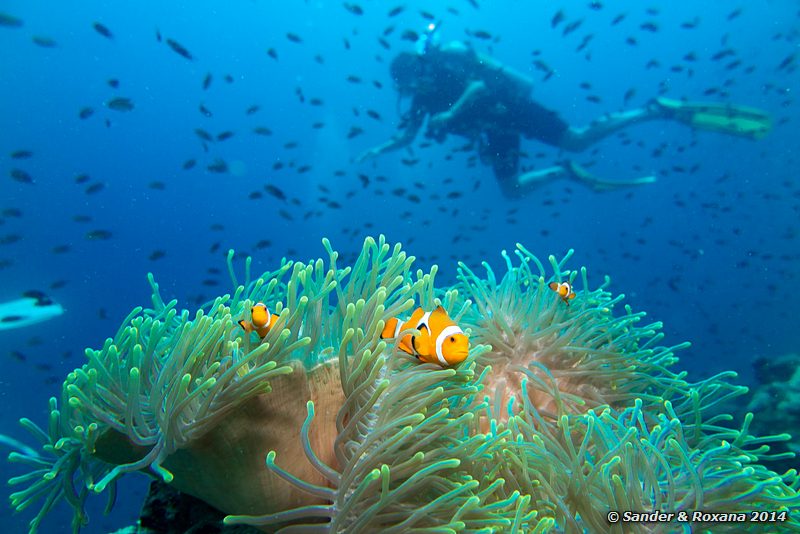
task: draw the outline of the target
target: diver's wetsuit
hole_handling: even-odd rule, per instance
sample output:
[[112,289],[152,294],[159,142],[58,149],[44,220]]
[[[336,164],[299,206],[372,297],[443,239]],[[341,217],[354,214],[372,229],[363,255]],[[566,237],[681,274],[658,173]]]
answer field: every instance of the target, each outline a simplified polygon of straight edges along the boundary
[[519,169],[520,135],[558,147],[569,127],[556,113],[533,101],[530,96],[530,87],[520,83],[496,68],[491,68],[481,62],[480,57],[472,50],[466,47],[445,47],[432,49],[420,58],[423,76],[427,80],[416,89],[410,109],[403,117],[400,127],[418,130],[426,116],[448,111],[473,81],[483,81],[487,89],[462,113],[447,124],[446,132],[464,136],[479,144],[479,152],[484,163],[491,164],[503,192],[513,196]]

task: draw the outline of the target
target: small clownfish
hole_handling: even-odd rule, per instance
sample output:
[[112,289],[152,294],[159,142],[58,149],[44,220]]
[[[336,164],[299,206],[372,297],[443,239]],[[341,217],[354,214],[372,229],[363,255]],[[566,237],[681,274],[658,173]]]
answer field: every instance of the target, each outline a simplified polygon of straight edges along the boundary
[[264,303],[260,302],[251,307],[251,318],[250,322],[243,319],[237,322],[247,333],[256,332],[262,340],[264,338],[275,323],[275,319]]
[[400,349],[426,363],[437,363],[442,366],[448,366],[460,363],[467,358],[469,350],[469,343],[468,338],[449,316],[443,307],[439,306],[432,312],[425,312],[421,307],[416,309],[408,321],[404,322],[397,318],[390,319],[386,324],[381,334],[381,339],[396,338],[403,330],[414,328],[420,331],[419,335],[406,334],[399,342]]
[[576,293],[572,289],[571,284],[567,281],[559,283],[554,281],[549,283],[549,288],[557,293],[560,298],[569,306],[569,300],[576,298]]

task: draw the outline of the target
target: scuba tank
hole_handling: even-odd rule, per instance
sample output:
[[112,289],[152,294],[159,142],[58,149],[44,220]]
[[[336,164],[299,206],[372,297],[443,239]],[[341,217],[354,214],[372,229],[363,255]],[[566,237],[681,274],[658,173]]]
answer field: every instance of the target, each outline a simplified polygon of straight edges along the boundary
[[[415,52],[419,56],[420,60],[432,50],[438,48],[440,43],[440,38],[439,29],[443,21],[439,21],[435,23],[432,22],[428,24],[425,31],[421,33],[414,45]],[[399,116],[403,116],[401,109],[402,96],[398,94],[396,105],[396,109]]]

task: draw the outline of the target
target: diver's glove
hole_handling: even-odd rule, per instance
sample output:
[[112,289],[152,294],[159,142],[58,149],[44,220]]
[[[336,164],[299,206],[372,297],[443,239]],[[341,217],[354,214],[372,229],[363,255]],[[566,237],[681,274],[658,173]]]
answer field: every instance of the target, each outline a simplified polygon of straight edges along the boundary
[[453,117],[452,112],[447,111],[436,114],[430,117],[425,136],[430,139],[433,139],[440,143],[446,139],[448,126]]

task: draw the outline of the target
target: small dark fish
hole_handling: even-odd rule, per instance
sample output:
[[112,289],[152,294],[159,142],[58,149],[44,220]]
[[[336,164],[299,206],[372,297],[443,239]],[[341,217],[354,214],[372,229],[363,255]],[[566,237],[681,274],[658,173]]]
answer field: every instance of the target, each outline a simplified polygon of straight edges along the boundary
[[484,30],[475,30],[471,32],[471,35],[475,37],[476,38],[484,40],[491,40],[493,37],[490,33]]
[[113,235],[110,231],[104,230],[95,230],[86,233],[86,239],[91,240],[106,240],[110,239]]
[[7,234],[7,235],[0,237],[0,245],[12,244],[18,242],[22,239],[22,236],[15,234]]
[[261,199],[263,196],[261,192],[259,191],[253,191],[248,194],[248,199],[253,200]]
[[290,213],[285,210],[282,209],[278,211],[279,215],[283,218],[290,221],[294,220]]
[[22,19],[0,12],[0,27],[17,28],[22,27],[24,23]]
[[94,110],[89,107],[85,107],[80,109],[79,114],[79,118],[83,120],[87,119],[88,118],[94,114]]
[[345,2],[344,4],[343,2],[343,7],[349,12],[355,15],[363,15],[364,11],[363,10],[358,4],[350,3]]
[[228,166],[226,162],[222,159],[218,159],[214,160],[211,164],[207,166],[207,169],[212,172],[220,174],[228,172]]
[[108,85],[113,88],[119,88],[120,84],[119,80],[115,79],[110,79],[106,81]]
[[742,11],[742,8],[737,8],[730,13],[728,14],[727,19],[729,21],[733,20],[741,15]]
[[95,194],[99,192],[104,189],[105,185],[105,184],[101,182],[97,182],[95,183],[90,185],[85,189],[85,193],[91,195],[91,194]]
[[629,88],[625,93],[623,99],[624,103],[627,104],[636,94],[636,89],[634,88]]
[[82,184],[87,182],[90,180],[90,176],[88,174],[82,173],[83,174],[76,175],[74,179],[75,183],[78,184]]
[[429,21],[433,21],[436,18],[434,14],[426,11],[420,11],[419,13],[422,18]]
[[260,126],[253,129],[253,132],[257,134],[257,135],[266,136],[270,136],[272,135],[272,131],[268,128],[266,127]]
[[273,59],[277,61],[278,59],[278,55],[275,49],[273,48],[269,48],[267,51],[267,55]]
[[325,123],[323,122],[316,122],[312,124],[312,129],[321,129],[325,127]]
[[49,287],[51,290],[55,290],[60,289],[64,287],[68,284],[67,280],[60,279],[51,283]]
[[109,39],[113,39],[113,35],[111,31],[105,26],[98,22],[94,22],[93,25],[94,30],[99,34]]
[[285,34],[288,40],[294,43],[298,43],[298,44],[303,42],[303,39],[298,35],[294,33],[289,32]]
[[226,83],[232,84],[234,82],[234,78],[229,74],[228,74],[224,76],[224,81],[225,79]]
[[157,27],[155,30],[155,34],[157,42],[162,42],[162,36],[160,31]]
[[611,25],[614,26],[618,24],[624,20],[628,14],[622,13],[618,15],[612,20]]
[[583,19],[580,19],[567,24],[564,28],[562,32],[562,36],[567,36],[577,30],[583,23]]
[[367,115],[371,118],[378,121],[381,121],[382,119],[379,113],[373,110],[370,109],[366,111]]
[[361,84],[362,80],[359,76],[353,75],[348,75],[346,79],[347,82],[357,84]]
[[197,128],[194,130],[197,136],[204,140],[209,142],[213,142],[213,138],[210,133],[200,128]]
[[267,248],[271,246],[271,241],[269,240],[260,240],[255,246],[256,249],[261,250]]
[[27,358],[23,353],[17,350],[11,350],[9,353],[11,357],[20,362],[24,362],[28,359]]
[[328,201],[327,204],[328,207],[332,209],[339,209],[343,206],[337,202],[333,201]]
[[125,97],[117,97],[106,102],[106,106],[110,109],[117,111],[124,112],[132,111],[134,109],[134,105],[133,101],[129,98]]
[[155,250],[149,255],[148,259],[151,261],[156,261],[166,256],[166,252],[162,250]]
[[419,38],[419,34],[418,33],[414,31],[409,29],[410,30],[405,30],[401,35],[401,40],[404,40],[413,42],[417,42]]
[[304,165],[297,168],[297,173],[299,174],[303,174],[309,172],[312,168],[312,166],[310,165]]
[[196,166],[196,160],[194,159],[188,159],[183,163],[182,168],[185,170],[189,170]]
[[559,11],[555,13],[551,20],[551,28],[555,28],[565,19],[565,15],[563,11],[564,10],[559,10]]
[[711,58],[714,61],[718,61],[726,57],[735,55],[735,51],[732,49],[728,48],[720,51],[712,55]]
[[287,197],[283,191],[277,187],[271,184],[268,184],[264,186],[265,191],[274,197],[282,201],[285,201]]
[[230,131],[224,131],[220,133],[216,137],[218,141],[224,141],[228,139],[229,139],[235,135],[234,132]]
[[10,170],[10,175],[12,179],[18,182],[22,183],[26,183],[33,184],[34,181],[30,174],[25,171],[21,169],[14,168]]
[[344,38],[343,39],[343,43],[346,50],[350,50],[351,48],[351,46],[349,41],[346,37]]
[[700,18],[696,16],[693,20],[686,21],[681,24],[681,28],[686,29],[692,29],[696,28],[699,24],[700,22]]
[[391,9],[387,14],[388,17],[394,17],[398,15],[404,11],[405,7],[403,6],[398,6],[396,7]]
[[199,110],[204,116],[209,118],[213,116],[213,113],[208,109],[201,103],[199,106]]
[[213,76],[211,72],[207,73],[203,81],[203,82],[202,86],[203,90],[207,90],[210,87],[213,80]]
[[21,160],[22,159],[30,159],[33,155],[32,151],[23,149],[11,152],[10,157],[13,159]]
[[796,54],[797,53],[793,52],[792,53],[785,57],[778,66],[776,70],[783,70],[790,66],[795,60],[796,58]]
[[69,245],[59,245],[54,247],[50,250],[55,254],[63,254],[68,252],[72,249]]
[[0,215],[7,218],[20,218],[22,215],[22,211],[17,208],[5,208],[7,209],[3,209]]
[[318,98],[312,98],[309,100],[309,104],[313,106],[320,106],[324,105],[324,101],[322,99]]
[[148,187],[151,189],[156,190],[164,190],[166,189],[166,185],[164,182],[160,181],[154,181],[149,183]]
[[251,105],[251,106],[247,108],[245,112],[247,116],[248,115],[252,115],[256,113],[260,110],[260,106],[258,105]]
[[657,23],[653,21],[648,21],[646,22],[641,24],[640,27],[643,30],[648,31],[653,33],[657,33],[659,31],[659,27]]
[[289,141],[285,143],[284,143],[283,147],[290,150],[291,149],[297,148],[299,145],[299,143],[295,141]]
[[182,45],[176,41],[168,37],[165,41],[170,48],[178,54],[187,59],[191,61],[194,59],[190,52]]
[[738,67],[742,64],[741,60],[737,59],[733,61],[724,66],[726,70],[732,70]]
[[40,47],[45,48],[55,48],[59,45],[51,38],[43,36],[33,36],[32,39],[33,43]]

